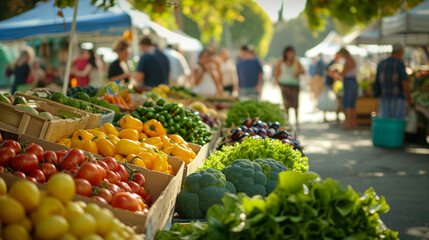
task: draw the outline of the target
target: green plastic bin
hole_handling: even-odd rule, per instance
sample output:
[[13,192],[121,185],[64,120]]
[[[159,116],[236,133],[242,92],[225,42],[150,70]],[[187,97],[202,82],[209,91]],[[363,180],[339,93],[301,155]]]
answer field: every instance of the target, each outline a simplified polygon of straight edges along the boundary
[[372,138],[374,146],[392,148],[398,148],[402,147],[404,138],[405,126],[405,120],[393,119],[374,117],[372,119]]

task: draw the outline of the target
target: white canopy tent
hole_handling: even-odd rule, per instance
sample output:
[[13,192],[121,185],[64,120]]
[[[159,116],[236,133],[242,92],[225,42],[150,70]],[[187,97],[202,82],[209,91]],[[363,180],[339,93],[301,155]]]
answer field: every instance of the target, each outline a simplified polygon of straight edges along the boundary
[[382,18],[381,31],[382,35],[385,36],[396,34],[416,34],[420,33],[429,34],[429,0],[425,0],[425,1],[408,11],[397,15]]

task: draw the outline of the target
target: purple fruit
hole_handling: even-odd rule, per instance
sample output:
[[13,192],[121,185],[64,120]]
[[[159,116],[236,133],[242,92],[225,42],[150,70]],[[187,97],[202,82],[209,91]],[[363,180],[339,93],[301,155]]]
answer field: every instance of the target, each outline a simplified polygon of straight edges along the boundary
[[244,132],[246,132],[248,128],[248,127],[244,125],[240,127]]
[[280,132],[276,132],[273,137],[279,139],[285,139],[289,137],[287,136],[291,136],[290,135],[288,132],[284,131],[278,131]]
[[259,118],[255,118],[257,117],[250,119],[252,120],[252,124],[254,124],[259,121]]
[[276,122],[272,123],[272,126],[270,126],[276,130],[278,130],[280,127],[280,123],[279,122]]
[[242,121],[242,125],[246,126],[247,127],[251,127],[253,123],[252,119],[248,118],[247,118]]
[[263,128],[264,127],[264,123],[261,121],[259,121],[253,124],[253,126],[257,128]]
[[238,143],[239,141],[241,143],[245,137],[249,137],[251,136],[247,133],[244,133],[240,135],[238,139]]
[[255,136],[256,135],[255,131],[251,128],[248,128],[246,132],[251,136]]
[[264,123],[262,123],[262,128],[265,129],[269,129],[269,128],[268,124]]
[[274,136],[275,132],[275,130],[273,129],[267,129],[266,132],[267,132],[267,136],[270,137],[270,138]]
[[241,135],[243,133],[239,127],[238,129],[236,129],[232,130],[231,139],[234,140],[238,140],[238,139]]
[[255,135],[251,137],[254,139],[262,139],[262,137],[258,135]]
[[267,136],[267,131],[264,129],[259,129],[258,131],[258,135],[263,136]]
[[259,130],[260,129],[256,127],[252,127],[253,130],[256,134]]

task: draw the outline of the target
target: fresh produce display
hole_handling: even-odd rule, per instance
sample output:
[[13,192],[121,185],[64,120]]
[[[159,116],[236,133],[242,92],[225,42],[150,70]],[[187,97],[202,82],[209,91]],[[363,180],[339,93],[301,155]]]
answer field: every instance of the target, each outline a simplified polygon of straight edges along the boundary
[[237,159],[248,159],[253,161],[259,158],[265,159],[266,158],[270,158],[283,163],[287,168],[288,170],[300,172],[305,172],[309,169],[307,157],[303,157],[301,153],[297,150],[293,150],[291,146],[287,144],[283,144],[281,140],[275,140],[267,138],[265,139],[247,137],[243,139],[242,143],[237,143],[232,146],[224,145],[222,149],[212,153],[206,161],[201,169],[213,168],[220,171]]
[[270,123],[265,123],[261,121],[257,118],[245,118],[242,122],[240,127],[236,127],[232,129],[228,135],[224,137],[222,143],[221,141],[220,147],[223,145],[233,145],[237,142],[242,142],[245,137],[249,137],[267,139],[265,138],[276,139],[281,140],[284,144],[288,144],[303,154],[303,148],[300,143],[292,134],[285,130],[281,126],[279,122]]
[[340,182],[329,179],[322,181],[317,174],[287,171],[279,174],[279,182],[275,190],[265,199],[258,197],[251,198],[242,193],[235,195],[226,193],[222,200],[222,205],[214,205],[207,211],[207,225],[196,221],[186,225],[175,224],[170,231],[159,231],[156,236],[156,240],[191,239],[398,239],[398,233],[384,228],[379,218],[379,214],[388,213],[389,209],[384,197],[378,197],[371,187],[362,194],[357,193],[349,185],[344,191]]
[[75,194],[75,188],[78,187],[70,176],[64,173],[58,173],[49,179],[46,191],[40,191],[35,184],[29,181],[21,181],[15,182],[8,190],[4,180],[0,177],[0,218],[2,225],[0,225],[0,236],[5,240],[16,240],[39,239],[43,240],[58,239],[144,239],[142,235],[137,235],[132,227],[127,226],[114,217],[113,213],[109,210],[92,203],[87,204],[81,201],[71,201]]
[[210,137],[212,133],[207,125],[203,123],[197,113],[192,113],[191,111],[176,103],[168,103],[163,99],[159,99],[155,104],[151,101],[144,102],[143,106],[139,106],[136,108],[136,112],[133,116],[141,119],[145,123],[150,120],[155,119],[159,121],[165,129],[168,134],[177,134],[183,137],[188,142],[195,143],[201,145],[203,145],[210,142]]
[[193,92],[192,91],[192,90],[182,86],[181,87],[177,87],[173,86],[174,87],[170,87],[170,91],[175,93],[184,98],[199,98],[199,96]]
[[197,101],[195,101],[188,105],[188,109],[189,109],[193,112],[199,112],[199,115],[202,121],[208,125],[212,128],[218,126],[218,122],[215,120],[217,119],[221,121],[225,121],[227,117],[226,116],[223,112],[219,112],[216,110],[212,108],[208,108],[204,103]]
[[168,137],[165,130],[159,121],[153,120],[149,121],[144,124],[139,120],[134,118],[130,115],[127,115],[121,119],[120,124],[124,129],[120,131],[116,130],[112,124],[106,123],[99,129],[78,130],[69,138],[60,139],[57,143],[61,144],[69,148],[76,148],[106,157],[114,157],[117,161],[125,162],[149,169],[174,175],[173,167],[167,163],[168,155],[175,156],[187,164],[191,163],[195,159],[196,155],[185,140],[176,134],[171,135]]
[[[134,171],[125,164],[119,164],[113,157],[108,157],[101,160],[86,156],[83,151],[73,148],[67,151],[44,151],[42,147],[36,144],[32,143],[22,147],[18,142],[11,140],[5,140],[2,144],[0,151],[0,172],[10,173],[33,182],[44,183],[54,176],[59,172],[65,172],[74,177],[76,186],[76,193],[80,195],[93,198],[116,207],[132,211],[141,214],[146,214],[152,201],[152,196],[144,188],[145,184],[145,180],[144,176]],[[128,201],[114,201],[118,194]],[[136,203],[133,208],[129,207],[129,202]]]
[[204,218],[209,207],[215,204],[220,204],[223,196],[225,192],[236,193],[243,192],[250,196],[259,195],[264,197],[268,194],[272,192],[277,184],[279,173],[287,170],[283,163],[270,159],[257,159],[253,162],[246,159],[237,159],[230,165],[225,168],[220,172],[211,168],[196,172],[191,174],[186,178],[184,188],[179,194],[177,200],[177,212],[181,218],[190,219],[197,219]]
[[67,94],[66,94],[68,97],[77,98],[77,94],[80,92],[87,94],[89,97],[93,97],[97,95],[96,94],[98,90],[98,88],[91,86],[81,87],[83,86],[78,86],[76,87],[70,88],[67,90]]
[[226,122],[228,126],[235,125],[233,126],[238,126],[242,125],[242,120],[248,118],[258,118],[264,122],[279,122],[281,126],[285,126],[285,119],[283,115],[283,111],[278,104],[274,104],[266,101],[260,102],[252,100],[247,101],[238,101],[234,103],[233,107],[229,110],[228,115]]
[[135,103],[132,102],[132,98],[128,90],[129,89],[123,88],[125,89],[121,89],[117,94],[119,96],[116,96],[108,94],[104,95],[103,99],[104,99],[111,104],[115,104],[116,105],[122,109],[127,109],[125,110],[134,109],[138,106],[141,105],[141,102]]
[[101,88],[99,88],[96,94],[97,97],[101,97],[105,95],[105,94],[109,94],[111,93],[115,94],[119,91],[119,87],[117,83],[112,81],[108,81],[108,82],[104,84]]
[[215,204],[220,204],[224,193],[236,193],[236,189],[232,183],[226,180],[224,174],[219,171],[212,169],[208,169],[190,174],[186,179],[184,185],[184,189],[179,194],[177,198],[177,213],[183,218],[197,219],[204,218],[209,207]]

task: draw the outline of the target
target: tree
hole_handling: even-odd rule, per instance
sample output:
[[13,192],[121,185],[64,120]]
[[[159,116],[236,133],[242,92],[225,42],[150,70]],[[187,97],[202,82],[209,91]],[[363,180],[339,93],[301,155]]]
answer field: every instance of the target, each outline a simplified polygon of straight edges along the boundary
[[344,24],[351,26],[359,25],[363,26],[369,22],[378,18],[394,14],[398,9],[411,8],[422,2],[424,0],[346,0],[348,1],[340,0],[307,0],[304,12],[306,13],[310,29],[315,30],[323,30],[326,22],[325,17],[331,17],[335,20]]

